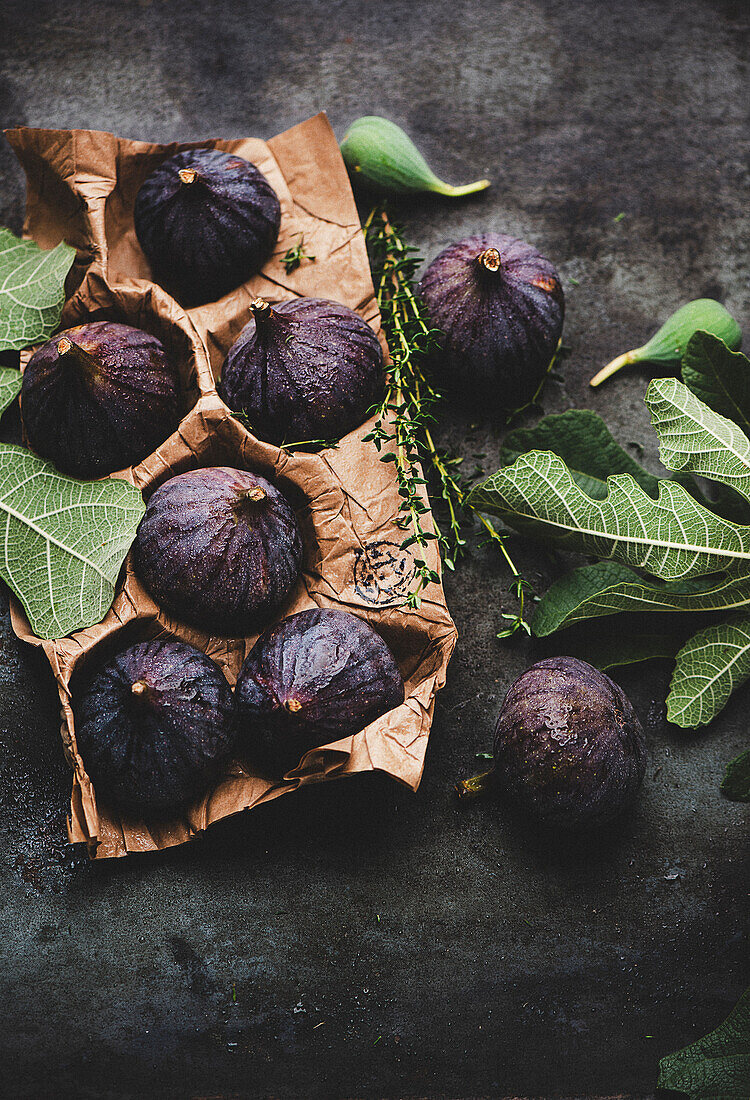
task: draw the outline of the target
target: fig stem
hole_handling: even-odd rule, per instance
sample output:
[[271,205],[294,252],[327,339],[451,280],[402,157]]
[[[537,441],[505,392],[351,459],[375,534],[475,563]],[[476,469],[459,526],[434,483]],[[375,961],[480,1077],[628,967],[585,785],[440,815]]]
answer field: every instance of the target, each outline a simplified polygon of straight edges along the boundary
[[239,490],[236,495],[235,510],[240,511],[246,503],[258,503],[264,500],[267,495],[264,489],[260,485],[256,485],[244,490]]
[[131,693],[137,697],[145,696],[149,691],[149,685],[143,680],[137,680],[131,685]]
[[58,340],[56,347],[58,354],[61,358],[66,358],[83,368],[88,372],[99,373],[100,366],[96,359],[87,351],[68,337],[64,336]]
[[486,796],[492,791],[494,784],[494,769],[477,775],[469,779],[461,781],[454,786],[460,799],[472,799]]
[[643,348],[637,348],[622,354],[614,359],[597,373],[590,381],[590,387],[597,387],[608,378],[625,366],[640,360]]
[[291,698],[293,699],[286,700],[283,704],[284,708],[291,713],[295,713],[299,712],[302,708],[302,704],[297,699]]
[[179,170],[178,171],[178,176],[183,184],[188,185],[195,183],[197,176],[197,170],[190,168],[184,168]]
[[261,323],[269,320],[273,312],[270,303],[260,297],[256,297],[250,303],[249,308],[257,324]]
[[493,274],[498,273],[501,267],[501,256],[497,248],[491,247],[480,253],[477,257],[477,261],[488,273]]
[[486,189],[491,185],[490,179],[481,179],[468,184],[455,186],[441,182],[438,184],[434,184],[431,189],[436,193],[452,197],[460,197],[476,193]]

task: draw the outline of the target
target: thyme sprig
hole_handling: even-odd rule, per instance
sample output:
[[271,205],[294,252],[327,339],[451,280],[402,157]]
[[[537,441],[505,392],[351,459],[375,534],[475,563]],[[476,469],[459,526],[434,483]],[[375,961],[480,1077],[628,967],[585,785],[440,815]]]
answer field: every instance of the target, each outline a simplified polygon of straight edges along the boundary
[[304,235],[300,234],[299,242],[288,249],[280,261],[284,267],[288,275],[301,266],[302,260],[306,259],[311,262],[315,262],[316,257],[307,252],[304,243]]
[[[438,346],[438,332],[430,327],[423,306],[414,291],[414,278],[421,261],[416,249],[405,244],[400,231],[390,221],[383,207],[374,207],[365,223],[364,229],[383,328],[391,354],[384,399],[377,408],[374,429],[365,437],[381,452],[381,461],[394,463],[401,502],[396,525],[406,534],[400,548],[425,549],[430,541],[436,540],[445,566],[452,570],[465,549],[464,527],[476,518],[487,532],[488,540],[500,550],[514,578],[513,590],[519,601],[518,613],[501,616],[510,624],[497,637],[508,637],[520,630],[531,632],[524,615],[525,595],[530,586],[517,568],[508,551],[505,538],[488,519],[465,502],[468,489],[458,470],[461,459],[448,455],[436,446],[432,432],[436,409],[443,397],[426,378],[425,365],[428,354]],[[432,471],[447,518],[442,529],[433,514],[433,531],[424,526],[429,510],[423,494],[426,479],[422,476],[420,462]],[[424,556],[416,556],[413,586],[405,601],[409,607],[419,608],[424,587],[439,580],[439,574],[426,563]]]

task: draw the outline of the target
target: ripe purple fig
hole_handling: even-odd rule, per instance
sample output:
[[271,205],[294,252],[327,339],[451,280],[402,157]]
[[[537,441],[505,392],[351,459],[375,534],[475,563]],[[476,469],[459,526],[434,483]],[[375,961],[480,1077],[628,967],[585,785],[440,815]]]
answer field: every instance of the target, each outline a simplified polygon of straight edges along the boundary
[[646,761],[645,735],[633,707],[621,688],[603,673],[583,661],[562,655],[535,663],[510,686],[496,724],[494,746],[494,767],[490,772],[463,782],[456,788],[462,797],[474,796],[491,789],[512,802],[533,819],[561,828],[576,828],[604,824],[619,816],[634,800],[644,777]]
[[515,409],[534,398],[560,342],[564,315],[564,296],[556,268],[531,245],[512,237],[496,233],[486,233],[461,240],[444,250],[427,268],[417,290],[425,303],[432,325],[442,333],[442,346],[437,361],[446,385],[474,404],[485,403],[508,410]]
[[135,200],[134,221],[136,234],[157,281],[174,292],[183,304],[189,306],[215,301],[256,274],[271,255],[278,236],[281,214],[278,198],[270,183],[257,167],[237,155],[206,148],[183,151],[165,160],[145,179]]
[[155,600],[184,621],[218,634],[236,636],[253,633],[262,627],[281,606],[300,575],[302,544],[296,517],[285,497],[266,479],[243,470],[226,467],[211,467],[177,475],[160,486],[150,498],[134,544],[135,570]]
[[404,685],[399,669],[386,643],[366,622],[342,610],[312,609],[292,615],[262,635],[243,664],[234,693],[242,741],[252,759],[271,774],[282,775],[296,767],[307,750],[352,735],[404,701]]
[[155,450],[179,424],[179,374],[158,339],[142,330],[117,322],[97,321],[65,330],[40,347],[32,356],[22,377],[21,406],[24,425],[32,448],[66,474],[85,479],[94,478],[137,463]]
[[173,810],[201,794],[231,752],[236,736],[231,689],[217,665],[195,647],[175,641],[157,640],[133,645],[115,656],[89,679],[75,705],[77,746],[98,795],[126,809],[142,814]]
[[273,443],[337,439],[363,424],[369,410],[382,396],[384,388],[383,359],[380,343],[370,326],[353,311],[340,304],[321,299],[301,298],[272,306],[259,297],[251,303],[251,318],[227,354],[218,387],[220,395],[232,409],[246,414],[252,431],[260,438]]

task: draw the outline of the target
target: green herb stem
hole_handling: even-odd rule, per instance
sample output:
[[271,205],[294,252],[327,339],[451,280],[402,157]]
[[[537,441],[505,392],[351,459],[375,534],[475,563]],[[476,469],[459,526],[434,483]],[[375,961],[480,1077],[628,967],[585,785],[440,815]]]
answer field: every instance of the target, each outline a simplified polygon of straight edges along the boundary
[[[414,273],[421,262],[389,220],[383,206],[374,207],[364,225],[382,323],[391,354],[384,399],[377,409],[374,430],[367,436],[381,453],[381,460],[394,463],[401,502],[397,524],[405,533],[402,549],[413,547],[425,548],[429,541],[436,540],[445,565],[452,570],[464,550],[463,526],[477,517],[505,559],[515,580],[514,588],[520,604],[519,614],[502,616],[513,624],[499,636],[507,637],[519,629],[530,631],[524,617],[524,591],[527,586],[506,548],[504,536],[466,501],[468,489],[454,470],[461,461],[440,451],[434,440],[431,427],[436,421],[435,410],[442,396],[427,379],[424,367],[427,356],[438,344],[438,333],[431,328],[413,286]],[[425,480],[419,468],[420,460],[433,471],[438,483],[439,494],[448,516],[444,531],[433,515],[433,531],[424,528],[424,518],[429,511],[424,499]],[[439,575],[418,556],[412,589],[405,601],[408,606],[419,607],[422,591],[428,584],[439,580]]]

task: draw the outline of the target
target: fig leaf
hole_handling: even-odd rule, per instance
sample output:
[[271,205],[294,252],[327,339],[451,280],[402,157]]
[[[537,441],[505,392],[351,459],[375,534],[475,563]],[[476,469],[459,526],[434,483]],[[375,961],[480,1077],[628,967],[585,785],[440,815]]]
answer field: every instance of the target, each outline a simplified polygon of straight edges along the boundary
[[0,368],[0,416],[9,407],[16,398],[20,392],[22,383],[22,376],[19,370],[12,368]]
[[682,377],[685,384],[695,395],[715,412],[732,420],[746,435],[750,435],[750,360],[741,352],[731,350],[719,337],[704,331],[697,331],[689,340],[682,362]]
[[707,1036],[661,1060],[658,1087],[684,1093],[692,1100],[746,1100],[750,1092],[750,989],[748,989],[723,1023]]
[[750,616],[745,615],[706,627],[688,640],[678,653],[667,699],[667,716],[669,721],[684,728],[692,728],[707,724],[724,706],[733,692],[750,678]]
[[724,779],[721,784],[721,791],[729,800],[741,802],[750,802],[750,750],[746,750],[727,765]]
[[75,249],[62,242],[50,250],[42,250],[36,243],[19,239],[10,230],[0,227],[0,350],[20,350],[30,345],[47,339],[58,326],[65,298],[64,283],[76,254]]
[[503,466],[512,464],[523,452],[536,449],[552,451],[565,461],[576,484],[592,498],[601,500],[607,496],[606,477],[612,474],[629,473],[645,492],[654,498],[658,497],[658,478],[644,470],[614,439],[602,418],[590,410],[569,410],[561,414],[548,415],[533,427],[513,430],[505,436],[500,456]]
[[608,560],[574,570],[553,584],[538,604],[533,623],[534,634],[541,637],[578,622],[610,615],[623,611],[720,611],[750,603],[750,573],[728,576],[723,574],[665,583],[654,582],[625,567]]
[[[534,624],[535,633],[545,635],[574,622],[623,610],[738,611],[750,607],[750,526],[725,520],[691,497],[683,486],[667,479],[659,482],[657,500],[648,495],[630,472],[607,476],[605,497],[596,500],[584,492],[566,463],[553,452],[530,451],[471,490],[467,501],[479,510],[494,513],[513,528],[607,560],[596,566],[585,567],[554,585],[540,604]],[[711,409],[678,380],[667,378],[651,382],[645,400],[660,442],[662,460],[668,468],[708,477],[750,499],[750,441],[735,423]],[[687,641],[678,654],[668,702],[670,720],[689,729],[707,723],[723,708],[732,691],[750,677],[750,617],[736,617],[706,628]],[[633,569],[644,571],[657,581],[641,578]]]
[[646,404],[650,411],[653,425],[659,437],[661,460],[669,470],[685,470],[720,482],[733,488],[750,501],[750,441],[737,424],[715,412],[693,394],[684,384],[673,378],[665,378],[650,383],[646,396]]
[[0,575],[22,603],[34,632],[41,638],[59,638],[100,621],[114,599],[116,580],[145,509],[140,492],[126,481],[114,478],[84,483],[58,473],[53,466],[19,446],[0,444]]

